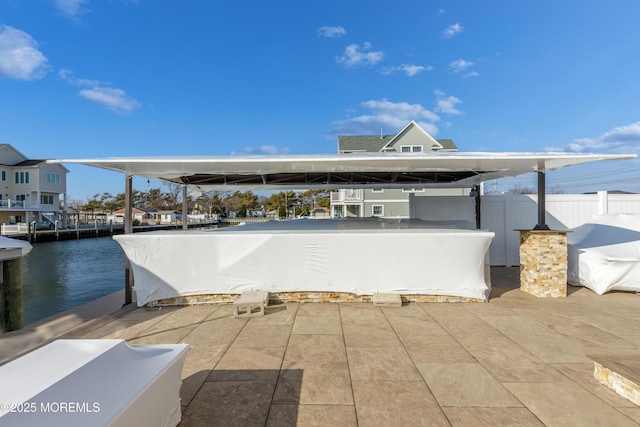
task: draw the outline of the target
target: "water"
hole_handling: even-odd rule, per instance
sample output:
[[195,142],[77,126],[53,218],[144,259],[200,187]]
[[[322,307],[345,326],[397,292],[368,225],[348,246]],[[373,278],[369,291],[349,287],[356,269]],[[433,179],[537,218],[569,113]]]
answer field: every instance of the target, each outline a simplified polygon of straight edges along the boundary
[[125,256],[120,246],[111,237],[102,237],[38,243],[33,244],[33,249],[22,261],[23,294],[24,300],[24,325],[123,289],[125,277],[124,270]]

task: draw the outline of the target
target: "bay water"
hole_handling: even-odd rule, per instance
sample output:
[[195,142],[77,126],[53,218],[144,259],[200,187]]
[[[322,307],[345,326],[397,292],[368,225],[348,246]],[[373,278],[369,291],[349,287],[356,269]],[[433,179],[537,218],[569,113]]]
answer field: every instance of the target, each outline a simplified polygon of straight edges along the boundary
[[125,255],[118,243],[110,237],[99,237],[73,240],[34,243],[31,251],[22,261],[24,326],[49,316],[123,289],[125,277],[124,271]]

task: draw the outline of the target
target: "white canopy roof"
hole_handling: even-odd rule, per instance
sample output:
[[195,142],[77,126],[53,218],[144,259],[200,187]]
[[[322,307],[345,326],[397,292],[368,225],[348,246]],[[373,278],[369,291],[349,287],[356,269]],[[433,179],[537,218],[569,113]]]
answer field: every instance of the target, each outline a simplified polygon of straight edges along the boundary
[[594,161],[633,159],[635,154],[510,153],[490,153],[430,152],[426,153],[359,153],[335,155],[286,155],[215,157],[193,156],[169,157],[137,157],[49,160],[50,163],[81,164],[121,172],[131,176],[140,176],[216,189],[242,188],[247,189],[304,188],[343,188],[358,187],[379,188],[470,187],[483,181],[531,172],[541,172]]

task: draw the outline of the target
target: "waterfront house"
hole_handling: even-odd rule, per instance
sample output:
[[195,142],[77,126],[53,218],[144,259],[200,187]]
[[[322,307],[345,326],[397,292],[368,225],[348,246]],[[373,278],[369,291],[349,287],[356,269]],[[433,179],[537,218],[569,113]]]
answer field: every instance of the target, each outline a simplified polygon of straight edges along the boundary
[[[436,189],[420,189],[406,188],[402,189],[374,188],[367,189],[342,189],[331,193],[331,217],[368,217],[373,216],[391,218],[409,218],[409,196],[413,193],[427,194],[446,196],[469,194],[469,188],[461,189],[448,188]],[[392,135],[343,135],[338,137],[338,154],[345,154],[371,152],[382,153],[405,153],[444,152],[454,152],[458,151],[456,144],[450,139],[435,139],[415,121],[410,121],[399,133]]]
[[66,225],[66,174],[70,171],[62,165],[49,163],[45,160],[29,159],[9,144],[0,144],[0,223],[9,224],[16,224],[34,221],[53,225],[56,219]]
[[[132,208],[132,219],[134,223],[140,224],[147,221],[147,211],[137,208]],[[113,213],[113,222],[116,223],[121,224],[124,222],[125,210],[123,207],[122,209],[118,210]]]
[[[132,218],[134,225],[148,225],[171,224],[175,224],[181,221],[182,217],[182,213],[174,210],[167,210],[151,208],[132,208]],[[119,224],[124,223],[125,207],[119,210],[114,212],[112,218],[113,222]]]
[[322,207],[316,207],[309,213],[309,217],[316,219],[326,219],[330,218],[330,213],[329,209]]
[[174,210],[157,210],[157,223],[162,224],[175,224],[182,220],[182,213],[178,211]]

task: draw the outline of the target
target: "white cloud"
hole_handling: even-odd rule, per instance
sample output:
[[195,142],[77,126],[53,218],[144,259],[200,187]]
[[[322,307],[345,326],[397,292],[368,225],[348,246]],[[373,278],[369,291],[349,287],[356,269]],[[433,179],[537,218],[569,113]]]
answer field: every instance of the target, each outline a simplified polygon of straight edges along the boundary
[[88,0],[54,0],[54,5],[62,15],[70,19],[75,20],[79,19],[79,17],[87,13],[90,10],[85,6],[88,2]]
[[401,65],[392,67],[382,70],[382,74],[388,75],[398,71],[404,72],[407,76],[412,77],[423,71],[430,71],[434,68],[430,66],[425,66],[410,64],[403,64]]
[[242,152],[238,152],[232,151],[231,155],[243,154],[248,155],[271,155],[287,153],[290,152],[288,148],[281,149],[275,146],[271,145],[264,145],[259,147],[253,147],[249,146],[245,147]]
[[133,98],[128,96],[123,90],[114,88],[104,87],[93,87],[89,89],[84,89],[79,92],[79,95],[85,99],[98,104],[102,105],[108,109],[120,113],[129,113],[142,105],[139,102]]
[[463,75],[464,78],[473,77],[479,76],[479,73],[475,71],[472,71]]
[[103,82],[98,80],[94,80],[84,79],[79,78],[75,80],[75,84],[79,86],[87,87],[94,86],[102,86],[109,85],[112,83],[108,82]]
[[126,94],[124,90],[108,87],[112,83],[95,80],[76,78],[73,71],[68,69],[62,69],[58,71],[58,76],[70,84],[82,87],[86,87],[89,89],[84,89],[79,92],[80,97],[92,102],[102,105],[108,109],[123,114],[129,113],[142,105],[139,102]]
[[352,44],[346,47],[342,56],[336,58],[337,62],[347,68],[362,66],[374,65],[380,62],[384,58],[384,54],[380,51],[371,51],[372,45],[368,42],[364,42],[361,48],[358,44]]
[[449,64],[449,68],[454,72],[459,72],[463,71],[469,67],[474,65],[474,63],[470,61],[468,61],[461,59],[457,59],[459,60],[454,61]]
[[437,134],[438,130],[437,126],[433,123],[440,120],[438,115],[418,104],[411,104],[403,102],[396,103],[383,99],[381,100],[371,100],[361,103],[361,106],[368,110],[369,114],[364,114],[344,120],[334,122],[331,131],[331,135],[357,135],[378,134],[381,128],[385,134],[393,133],[398,131],[413,119],[428,132],[433,135]]
[[[628,153],[636,153],[640,151],[640,121],[627,125],[617,127],[597,137],[591,138],[583,138],[577,139],[565,146],[561,151],[580,152],[603,152]],[[558,151],[557,148],[547,147],[546,151]]]
[[325,26],[318,28],[317,32],[319,36],[327,38],[338,38],[343,36],[346,34],[346,30],[340,26]]
[[437,97],[436,102],[436,106],[435,111],[451,115],[458,115],[463,113],[455,107],[463,102],[460,99],[454,96],[445,96],[444,92],[437,90],[436,89],[435,93]]
[[33,38],[25,32],[5,25],[0,25],[0,75],[8,78],[20,80],[31,80],[43,78],[48,70],[48,60],[37,48],[37,44]]
[[99,86],[108,86],[112,83],[97,80],[93,80],[78,78],[75,77],[73,71],[68,69],[60,69],[58,72],[58,76],[62,79],[71,84],[84,87]]
[[73,71],[72,71],[68,69],[60,69],[58,72],[58,76],[64,80],[69,81],[72,79]]
[[441,32],[441,36],[446,39],[450,38],[458,34],[463,31],[463,27],[458,23],[457,23],[450,25]]

